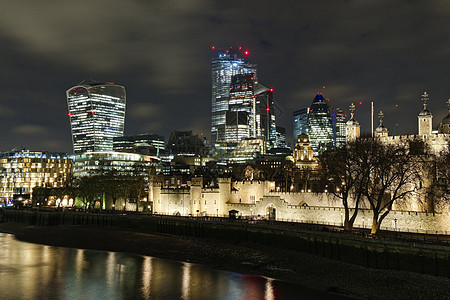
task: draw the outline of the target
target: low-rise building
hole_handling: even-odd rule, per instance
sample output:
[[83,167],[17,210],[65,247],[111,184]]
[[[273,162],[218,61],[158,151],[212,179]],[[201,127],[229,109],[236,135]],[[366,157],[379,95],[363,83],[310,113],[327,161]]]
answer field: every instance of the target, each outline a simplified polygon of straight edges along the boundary
[[0,202],[5,203],[10,203],[14,199],[19,200],[24,204],[31,204],[33,188],[37,187],[56,188],[64,187],[70,184],[72,178],[73,158],[65,153],[56,153],[22,150],[18,151],[15,150],[7,152],[0,153]]

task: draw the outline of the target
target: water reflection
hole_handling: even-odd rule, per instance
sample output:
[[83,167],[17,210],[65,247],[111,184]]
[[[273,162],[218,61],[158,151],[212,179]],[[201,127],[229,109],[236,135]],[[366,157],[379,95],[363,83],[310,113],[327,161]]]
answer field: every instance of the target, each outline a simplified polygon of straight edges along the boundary
[[0,233],[0,299],[7,299],[172,299],[298,299],[299,292],[309,298],[304,287],[257,276],[244,275],[214,270],[201,265],[121,253],[54,247],[16,241],[13,235]]

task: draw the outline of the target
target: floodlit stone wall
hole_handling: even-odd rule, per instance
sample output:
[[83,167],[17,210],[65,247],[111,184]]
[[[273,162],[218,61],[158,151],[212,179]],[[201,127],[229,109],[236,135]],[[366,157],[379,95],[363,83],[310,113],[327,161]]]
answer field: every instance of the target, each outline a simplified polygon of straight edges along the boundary
[[[150,185],[149,199],[153,199],[154,212],[161,214],[174,214],[200,216],[228,216],[230,210],[236,210],[238,216],[246,217],[250,216],[267,218],[270,211],[275,210],[275,216],[277,220],[326,224],[342,226],[344,211],[341,200],[328,193],[289,193],[271,192],[271,182],[245,182],[233,183],[228,179],[219,179],[219,187],[211,188],[203,188],[200,184],[182,188],[162,188],[157,185]],[[382,222],[381,229],[421,232],[445,232],[450,233],[450,220],[449,205],[441,204],[437,213],[433,214],[422,211],[415,211],[395,208]],[[370,228],[372,220],[372,213],[370,209],[362,207],[359,212],[354,226]],[[417,208],[422,209],[419,204]]]
[[[233,209],[238,211],[237,216],[268,217],[268,211],[271,207],[276,209],[276,220],[325,224],[339,226],[343,226],[344,209],[340,207],[308,206],[291,205],[278,196],[265,196],[254,204],[228,204],[229,210]],[[450,213],[433,213],[406,211],[391,211],[383,221],[381,227],[383,229],[402,231],[438,233],[450,234]],[[371,228],[372,222],[372,211],[369,209],[360,209],[355,222],[355,227]]]

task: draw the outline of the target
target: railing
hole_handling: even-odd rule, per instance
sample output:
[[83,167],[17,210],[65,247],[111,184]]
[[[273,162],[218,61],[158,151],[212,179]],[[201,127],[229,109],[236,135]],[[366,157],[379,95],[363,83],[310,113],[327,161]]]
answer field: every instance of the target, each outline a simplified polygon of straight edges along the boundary
[[[47,214],[56,213],[54,210],[17,210],[5,209],[14,212],[18,213],[13,215],[13,219],[9,219],[5,220],[3,212],[4,209],[0,209],[0,222],[5,221],[12,221],[26,223],[33,225],[43,226],[64,224],[71,225],[106,225],[111,226],[114,224],[114,220],[106,216],[114,216],[128,218],[156,218],[172,220],[190,220],[202,222],[210,222],[234,224],[242,224],[261,227],[303,232],[307,231],[316,232],[333,232],[353,236],[366,237],[370,236],[371,228],[354,227],[351,232],[345,232],[342,223],[311,221],[303,221],[291,219],[281,219],[273,220],[261,219],[256,216],[249,216],[241,218],[231,218],[225,215],[203,216],[181,216],[157,214],[152,214],[148,212],[122,211],[90,211],[86,212],[82,211],[58,211],[59,217]],[[428,230],[400,231],[392,227],[382,226],[377,234],[378,239],[393,241],[401,241],[413,243],[413,246],[423,244],[450,245],[450,232],[446,231],[432,231]],[[45,217],[38,213],[46,213]],[[67,220],[67,216],[70,216],[71,220]],[[29,212],[29,216],[23,215]]]

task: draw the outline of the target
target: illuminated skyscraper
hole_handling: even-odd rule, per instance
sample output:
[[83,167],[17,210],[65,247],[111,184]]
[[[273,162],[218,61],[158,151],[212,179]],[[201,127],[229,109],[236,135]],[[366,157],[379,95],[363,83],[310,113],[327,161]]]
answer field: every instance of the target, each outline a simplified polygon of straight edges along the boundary
[[111,83],[104,83],[84,84],[84,83],[71,88],[66,92],[72,135],[74,154],[97,151],[113,151],[113,137],[123,136],[124,126],[126,100],[125,87]]
[[337,148],[345,146],[346,142],[346,124],[345,117],[346,117],[342,109],[338,108],[333,112],[332,120],[333,122],[334,140],[334,144]]
[[224,141],[225,139],[226,116],[229,106],[229,99],[231,79],[233,75],[253,73],[256,79],[256,65],[250,64],[246,57],[250,53],[246,50],[235,50],[231,49],[225,50],[219,50],[215,51],[216,56],[212,60],[211,66],[212,70],[212,100],[211,105],[212,109],[211,130],[211,143],[212,147],[215,147],[216,141]]
[[293,114],[293,142],[297,141],[297,139],[298,135],[302,134],[306,134],[307,130],[308,121],[309,107],[307,107],[294,111]]
[[276,146],[276,129],[273,96],[273,89],[268,88],[258,82],[255,77],[254,73],[238,74],[232,77],[229,92],[228,110],[225,115],[226,122],[224,140],[217,139],[218,145],[221,141],[225,142],[229,150],[234,149],[239,142],[244,138],[257,138],[264,137],[267,150]]
[[332,148],[334,144],[334,136],[332,120],[329,108],[326,100],[321,93],[317,94],[312,103],[310,109],[308,116],[308,120],[307,133],[309,137],[311,145],[313,149],[315,155]]

